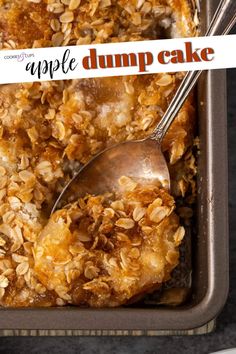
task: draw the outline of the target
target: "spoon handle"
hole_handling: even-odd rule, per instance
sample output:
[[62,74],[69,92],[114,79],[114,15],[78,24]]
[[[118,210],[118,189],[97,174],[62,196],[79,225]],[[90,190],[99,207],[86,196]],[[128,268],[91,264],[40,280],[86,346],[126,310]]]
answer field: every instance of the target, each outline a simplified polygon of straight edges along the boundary
[[[161,143],[170,126],[184,103],[189,94],[195,85],[202,71],[191,71],[186,74],[174,96],[168,108],[163,117],[154,131],[150,137],[151,139],[156,140]],[[236,22],[236,0],[221,0],[221,1],[215,13],[208,29],[205,36],[221,35],[225,35],[229,33],[233,26]]]

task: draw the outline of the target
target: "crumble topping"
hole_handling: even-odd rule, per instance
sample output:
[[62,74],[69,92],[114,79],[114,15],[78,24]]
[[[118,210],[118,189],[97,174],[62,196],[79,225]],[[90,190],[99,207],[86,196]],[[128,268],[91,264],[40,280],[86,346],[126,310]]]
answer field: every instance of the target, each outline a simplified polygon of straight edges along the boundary
[[[79,202],[59,211],[49,220],[50,210],[59,193],[72,176],[72,171],[108,146],[121,141],[139,139],[149,135],[162,117],[183,77],[183,73],[91,79],[7,85],[0,85],[0,305],[5,306],[49,306],[70,303],[97,306],[116,306],[127,302],[139,294],[157,289],[161,283],[169,279],[171,271],[178,263],[178,246],[185,232],[179,221],[189,224],[192,214],[191,206],[195,199],[196,189],[194,177],[196,173],[195,158],[192,152],[195,124],[193,97],[189,97],[165,138],[162,147],[168,161],[171,175],[172,197],[165,192],[150,186],[136,186],[134,191],[126,192],[121,196],[88,196]],[[30,0],[0,0],[0,49],[13,49],[143,40],[180,36],[192,36],[196,34],[196,26],[187,1],[173,0],[91,0]],[[112,226],[109,237],[104,230],[96,229],[95,225],[101,226],[107,219]],[[88,225],[83,235],[74,229],[76,223]],[[122,268],[122,264],[134,268],[132,277]],[[140,244],[132,243],[134,230],[139,230],[137,234]],[[147,203],[139,199],[139,194],[151,196]],[[112,250],[106,250],[101,242],[111,246]],[[56,241],[61,246],[55,256]],[[150,251],[153,258],[153,263],[146,256]],[[97,288],[104,295],[99,299]],[[158,198],[160,205],[152,208]],[[101,287],[97,282],[103,278]],[[95,213],[100,209],[100,217]],[[174,198],[177,204],[175,212]]]
[[179,225],[179,219],[174,212],[174,199],[164,190],[152,185],[141,186],[126,177],[123,194],[109,194],[101,196],[93,196],[89,195],[64,209],[55,212],[35,243],[33,251],[35,263],[35,273],[46,289],[54,290],[58,297],[68,303],[79,305],[89,305],[94,307],[109,306],[117,306],[132,300],[132,298],[159,287],[162,282],[169,279],[171,270],[178,264],[179,253],[178,248],[185,233],[184,228]]

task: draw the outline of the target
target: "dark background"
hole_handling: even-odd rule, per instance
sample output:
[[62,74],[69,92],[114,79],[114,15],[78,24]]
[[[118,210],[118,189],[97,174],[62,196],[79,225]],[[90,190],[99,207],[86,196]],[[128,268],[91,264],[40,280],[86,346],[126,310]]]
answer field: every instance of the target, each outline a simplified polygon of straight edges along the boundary
[[215,351],[228,348],[236,347],[236,219],[235,215],[236,211],[236,69],[228,71],[228,117],[229,161],[229,203],[230,243],[230,288],[228,301],[222,313],[218,319],[216,331],[212,334],[192,337],[121,337],[38,337],[16,337],[0,338],[0,353],[13,354],[35,353],[66,354],[78,353],[85,354],[97,354],[104,353],[111,354],[142,353],[149,354],[154,353],[177,354],[208,354]]

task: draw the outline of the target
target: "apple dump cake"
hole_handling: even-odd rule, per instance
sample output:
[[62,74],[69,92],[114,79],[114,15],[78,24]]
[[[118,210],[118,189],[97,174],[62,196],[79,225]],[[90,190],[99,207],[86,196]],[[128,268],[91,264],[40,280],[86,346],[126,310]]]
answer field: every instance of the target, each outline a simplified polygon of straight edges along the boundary
[[[193,151],[195,131],[195,110],[192,96],[187,100],[165,138],[162,147],[168,161],[171,177],[171,195],[166,191],[150,184],[141,185],[127,176],[121,176],[120,183],[124,186],[121,193],[109,193],[97,196],[88,195],[56,212],[50,218],[50,210],[57,197],[76,169],[105,148],[118,142],[142,138],[150,134],[162,117],[183,77],[183,73],[169,74],[163,74],[110,78],[88,79],[5,85],[0,85],[0,305],[7,307],[85,305],[96,307],[107,306],[116,306],[134,301],[144,294],[152,292],[171,278],[171,272],[179,264],[179,246],[185,234],[185,225],[191,224],[192,208],[196,194],[196,165]],[[147,40],[196,35],[193,6],[186,0],[0,0],[0,46],[1,50],[129,41]]]

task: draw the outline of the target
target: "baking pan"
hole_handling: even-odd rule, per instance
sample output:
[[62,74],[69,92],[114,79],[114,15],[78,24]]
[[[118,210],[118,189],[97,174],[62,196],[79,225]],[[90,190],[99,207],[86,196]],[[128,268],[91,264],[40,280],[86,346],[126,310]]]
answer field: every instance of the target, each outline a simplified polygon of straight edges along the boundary
[[[227,144],[226,87],[226,78],[225,71],[213,71],[202,75],[198,87],[198,105],[200,148],[200,154],[198,164],[198,210],[197,223],[198,227],[196,236],[192,235],[193,255],[192,293],[188,300],[185,304],[175,308],[161,307],[156,306],[151,307],[103,309],[82,309],[74,307],[38,309],[0,309],[0,334],[7,335],[130,335],[186,334],[205,333],[211,331],[214,327],[214,320],[221,310],[226,301],[228,290],[228,231]],[[211,16],[219,1],[209,0],[203,2],[201,12],[201,24],[203,32]]]

